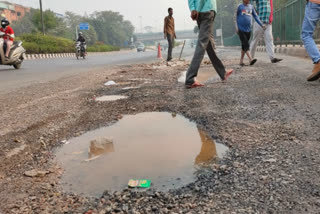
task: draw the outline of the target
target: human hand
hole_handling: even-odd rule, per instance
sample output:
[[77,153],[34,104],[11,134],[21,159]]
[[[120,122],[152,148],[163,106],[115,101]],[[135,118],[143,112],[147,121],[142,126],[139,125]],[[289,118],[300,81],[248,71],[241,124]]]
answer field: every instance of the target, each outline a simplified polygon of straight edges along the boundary
[[267,28],[266,25],[263,25],[262,28],[264,30],[268,29]]
[[198,19],[198,15],[199,15],[198,11],[194,10],[191,12],[191,17],[193,21],[194,19],[194,21]]
[[164,35],[164,39],[168,38],[167,37],[165,33]]
[[236,33],[237,34],[239,35],[239,30],[237,28]]

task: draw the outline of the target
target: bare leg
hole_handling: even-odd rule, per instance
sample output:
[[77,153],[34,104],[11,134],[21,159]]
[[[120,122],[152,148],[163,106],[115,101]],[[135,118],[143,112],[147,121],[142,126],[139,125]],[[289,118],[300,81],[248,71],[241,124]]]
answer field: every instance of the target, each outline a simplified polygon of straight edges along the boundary
[[7,42],[6,40],[7,46],[7,48],[5,56],[8,57],[9,57],[10,50],[13,43],[12,41],[8,40]]
[[243,62],[245,54],[245,53],[242,49],[241,51],[241,55],[240,64],[241,64],[245,63]]
[[247,51],[246,54],[248,56],[250,63],[252,60],[252,58],[249,51]]

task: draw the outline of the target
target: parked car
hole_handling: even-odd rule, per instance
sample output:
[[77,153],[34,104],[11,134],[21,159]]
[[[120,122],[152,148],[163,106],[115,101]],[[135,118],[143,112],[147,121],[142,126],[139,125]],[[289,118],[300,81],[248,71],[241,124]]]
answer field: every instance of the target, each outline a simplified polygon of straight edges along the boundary
[[138,44],[137,48],[137,52],[142,52],[140,51],[145,52],[146,49],[144,44],[140,43],[141,44]]

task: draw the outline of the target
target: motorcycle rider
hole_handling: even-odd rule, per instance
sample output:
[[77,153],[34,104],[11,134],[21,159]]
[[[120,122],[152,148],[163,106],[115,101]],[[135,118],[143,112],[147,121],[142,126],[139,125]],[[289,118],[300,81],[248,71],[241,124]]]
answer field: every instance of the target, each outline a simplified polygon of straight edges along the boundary
[[84,52],[86,53],[86,41],[84,37],[82,32],[79,32],[77,42],[80,42],[83,46],[85,50]]
[[7,18],[3,18],[1,21],[1,26],[0,31],[6,34],[5,35],[4,38],[3,36],[4,42],[7,47],[5,55],[5,58],[8,59],[10,51],[12,44],[13,46],[14,36],[15,38],[13,29],[9,26],[10,24],[10,23]]

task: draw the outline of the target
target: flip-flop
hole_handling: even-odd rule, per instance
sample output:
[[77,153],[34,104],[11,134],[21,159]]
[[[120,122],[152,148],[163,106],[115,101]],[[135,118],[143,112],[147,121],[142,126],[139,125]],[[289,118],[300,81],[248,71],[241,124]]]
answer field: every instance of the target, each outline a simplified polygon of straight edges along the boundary
[[204,85],[196,81],[191,85],[186,85],[186,88],[189,89],[199,87],[203,87]]
[[229,69],[229,71],[228,69],[224,79],[222,80],[223,82],[227,80],[227,78],[235,71],[233,69]]
[[257,59],[253,59],[250,63],[250,66],[254,65],[257,61]]
[[320,71],[316,72],[315,72],[310,75],[307,79],[307,81],[311,81],[309,82],[314,81],[315,81],[319,79],[320,77]]

